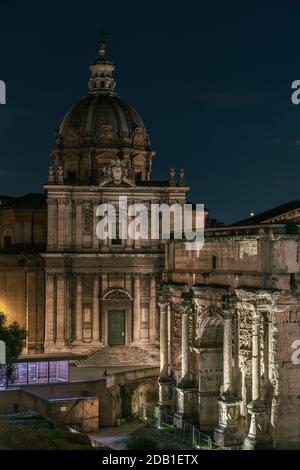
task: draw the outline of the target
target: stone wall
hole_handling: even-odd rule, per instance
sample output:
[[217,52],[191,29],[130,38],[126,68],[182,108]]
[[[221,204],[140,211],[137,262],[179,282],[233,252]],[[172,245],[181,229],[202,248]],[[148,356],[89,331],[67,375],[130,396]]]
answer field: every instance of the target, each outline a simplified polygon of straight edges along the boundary
[[28,352],[41,352],[41,346],[44,340],[44,272],[42,260],[39,256],[28,256],[8,254],[0,254],[0,310],[6,314],[8,323],[16,321],[28,330],[28,335],[26,343]]
[[0,397],[0,413],[5,415],[22,411],[33,410],[41,415],[53,419],[57,424],[75,426],[82,432],[87,433],[97,431],[99,427],[98,404],[98,398],[88,397],[78,397],[77,399],[63,398],[56,402],[36,394],[37,390],[21,390],[2,391]]
[[196,283],[227,285],[234,287],[245,287],[289,289],[291,284],[291,275],[295,275],[296,283],[300,283],[300,272],[299,239],[298,235],[267,236],[263,234],[255,236],[228,236],[224,238],[206,239],[204,246],[199,253],[185,250],[185,243],[178,242],[172,244],[172,253],[168,247],[166,258],[166,268],[173,282],[188,282],[190,287]]
[[[121,419],[137,415],[141,409],[143,404],[154,404],[158,398],[158,387],[157,382],[158,368],[148,368],[122,372],[94,381],[70,382],[22,386],[22,389],[0,392],[0,414],[10,414],[17,410],[21,411],[31,409],[56,420],[63,419],[59,406],[52,403],[48,409],[45,403],[49,399],[55,399],[81,396],[94,397],[97,401],[97,428],[117,425]],[[93,427],[95,427],[96,406],[93,400],[89,403],[78,403],[71,417],[73,421],[79,417],[81,421],[90,419]],[[67,410],[62,413],[67,414],[72,405],[61,405],[67,406]],[[87,429],[88,421],[84,425]]]

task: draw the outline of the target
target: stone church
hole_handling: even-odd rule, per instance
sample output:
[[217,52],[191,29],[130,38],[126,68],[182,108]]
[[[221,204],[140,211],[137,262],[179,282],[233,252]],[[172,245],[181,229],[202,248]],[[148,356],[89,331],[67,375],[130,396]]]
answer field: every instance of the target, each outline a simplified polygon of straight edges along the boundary
[[100,203],[118,204],[119,196],[127,196],[128,204],[142,203],[149,207],[151,203],[183,203],[188,189],[184,184],[179,185],[151,180],[152,159],[156,154],[151,148],[148,134],[142,120],[133,107],[117,97],[113,75],[114,64],[105,58],[105,43],[101,41],[98,59],[90,65],[91,76],[88,86],[88,95],[77,102],[66,114],[56,132],[52,155],[53,163],[49,169],[48,181],[44,188],[44,195],[30,194],[21,198],[1,197],[1,277],[0,306],[8,315],[26,326],[28,331],[27,352],[42,351],[46,353],[67,351],[84,352],[104,346],[135,346],[154,350],[158,348],[159,332],[157,289],[163,267],[164,250],[159,240],[122,240],[117,235],[115,239],[99,240],[96,233],[96,210]]
[[297,447],[300,442],[300,357],[296,352],[300,339],[300,201],[293,201],[229,226],[211,223],[206,213],[205,247],[198,252],[186,250],[184,242],[179,240],[140,240],[122,239],[117,232],[115,239],[98,239],[96,210],[100,203],[117,204],[119,196],[126,196],[129,203],[141,203],[149,207],[151,203],[185,204],[188,190],[182,170],[177,180],[173,169],[165,182],[151,180],[152,160],[155,156],[142,120],[133,107],[116,96],[113,63],[106,58],[105,42],[101,41],[98,59],[90,65],[91,76],[86,97],[82,98],[68,110],[55,134],[52,160],[43,194],[29,194],[19,198],[0,195],[0,309],[6,313],[9,321],[16,320],[27,328],[28,334],[25,353],[86,353],[119,348],[155,357],[160,353],[159,400],[156,410],[159,417],[163,410],[173,415],[176,427],[186,421],[197,424],[203,431],[213,432],[218,445],[232,448]]

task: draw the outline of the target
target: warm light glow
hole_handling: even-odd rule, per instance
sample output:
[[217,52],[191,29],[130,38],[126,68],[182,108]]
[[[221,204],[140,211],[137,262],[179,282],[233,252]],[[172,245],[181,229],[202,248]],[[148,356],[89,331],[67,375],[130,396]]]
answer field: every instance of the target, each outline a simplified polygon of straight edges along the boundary
[[1,298],[0,299],[0,312],[3,312],[4,313],[6,317],[8,322],[9,322],[10,315],[9,313],[9,309],[5,301]]

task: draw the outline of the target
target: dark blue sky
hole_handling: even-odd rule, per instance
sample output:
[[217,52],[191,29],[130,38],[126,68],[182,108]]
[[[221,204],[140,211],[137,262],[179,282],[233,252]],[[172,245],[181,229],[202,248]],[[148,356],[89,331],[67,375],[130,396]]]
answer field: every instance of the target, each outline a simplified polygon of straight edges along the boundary
[[300,197],[300,107],[291,104],[291,82],[300,78],[300,1],[205,2],[201,1],[85,1],[49,0],[8,1],[0,0],[0,79],[6,82],[8,104],[0,107],[0,194],[16,194],[41,191],[46,178],[54,130],[71,104],[86,93],[90,61],[96,57],[99,31],[105,30],[109,56],[116,64],[117,95],[134,105],[141,115],[150,134],[152,146],[156,151],[153,177],[166,180],[169,166],[185,167],[187,180],[192,189],[189,199],[206,205],[214,216],[227,222],[246,217],[252,209],[257,212]]

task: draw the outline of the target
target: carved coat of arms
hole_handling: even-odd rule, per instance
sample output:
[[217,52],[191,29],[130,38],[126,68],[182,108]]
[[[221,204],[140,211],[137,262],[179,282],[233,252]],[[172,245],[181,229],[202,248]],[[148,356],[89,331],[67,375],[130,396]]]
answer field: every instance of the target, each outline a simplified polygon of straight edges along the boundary
[[116,160],[113,160],[101,170],[99,177],[100,181],[99,180],[100,187],[105,186],[109,184],[119,185],[124,184],[131,186],[135,186],[135,181],[134,176],[131,170],[126,163],[117,158]]

